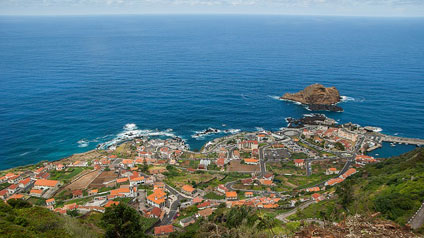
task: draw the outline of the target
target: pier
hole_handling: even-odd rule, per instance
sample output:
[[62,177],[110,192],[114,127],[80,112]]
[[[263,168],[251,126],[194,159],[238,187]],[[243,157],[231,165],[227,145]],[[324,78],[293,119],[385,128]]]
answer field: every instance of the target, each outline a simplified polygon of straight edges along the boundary
[[405,144],[415,145],[420,146],[424,145],[424,139],[412,138],[399,137],[386,135],[379,133],[378,134],[380,137],[381,135],[381,141],[396,143]]

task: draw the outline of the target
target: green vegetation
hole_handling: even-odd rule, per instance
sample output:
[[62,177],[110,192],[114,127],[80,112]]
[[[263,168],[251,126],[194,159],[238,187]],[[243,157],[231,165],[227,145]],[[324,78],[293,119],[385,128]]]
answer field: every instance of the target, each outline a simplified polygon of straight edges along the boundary
[[141,217],[136,210],[122,203],[107,208],[102,218],[102,222],[103,226],[106,230],[105,237],[109,238],[122,237],[131,238],[142,237],[146,237],[141,221]]
[[292,153],[290,158],[293,159],[307,159],[308,157],[305,153],[299,152],[301,153]]
[[322,201],[319,203],[315,203],[309,206],[303,210],[297,210],[297,212],[293,215],[287,218],[290,220],[300,220],[308,218],[316,218],[324,220],[338,220],[343,218],[342,213],[340,213],[340,207],[336,202],[335,200],[324,200],[326,201]]
[[215,152],[211,152],[213,153],[208,153],[207,156],[207,158],[217,158],[218,156],[219,155]]
[[29,203],[23,200],[18,200],[12,201],[13,199],[9,201],[9,205],[4,203],[0,203],[0,237],[20,238],[61,237],[65,238],[72,237],[100,237],[101,235],[85,224],[74,218],[61,215],[41,207],[34,207]]
[[174,232],[168,237],[173,238],[185,238],[191,237],[195,238],[202,237],[210,237],[210,235],[214,233],[214,237],[244,237],[248,238],[255,237],[277,237],[285,235],[291,235],[293,231],[297,229],[300,224],[296,223],[291,223],[284,225],[269,214],[253,208],[247,207],[237,207],[229,209],[226,209],[223,203],[213,214],[206,219],[200,219],[195,223],[185,228],[183,232]]
[[118,201],[122,203],[128,204],[129,203],[134,199],[130,197],[124,197],[122,198],[115,198],[114,201]]
[[86,168],[76,167],[74,168],[69,168],[64,171],[57,171],[53,170],[49,172],[50,174],[50,179],[53,180],[68,181],[83,171]]
[[180,212],[180,216],[178,217],[178,221],[187,217],[189,217],[195,215],[199,210],[196,205],[191,205],[193,206],[190,206],[186,208],[181,210]]
[[345,151],[345,147],[342,143],[338,142],[335,143],[335,147],[337,150],[344,151]]
[[240,153],[240,158],[250,158],[251,157],[251,153],[246,151],[244,151]]
[[34,205],[40,206],[44,206],[46,205],[45,200],[47,200],[43,198],[31,197],[28,199],[28,203],[29,202]]
[[337,199],[321,202],[317,204],[313,204],[297,214],[289,218],[293,219],[314,218],[321,218],[335,221],[343,219],[347,215],[362,214],[369,215],[379,211],[382,217],[396,222],[403,225],[420,208],[424,195],[424,147],[397,157],[386,159],[376,164],[371,164],[366,166],[359,172],[342,183],[336,186]]
[[225,196],[217,194],[218,193],[212,192],[210,192],[204,196],[205,199],[209,199],[220,200],[225,199]]
[[10,186],[10,184],[6,182],[7,183],[1,183],[0,186],[0,190],[2,190]]

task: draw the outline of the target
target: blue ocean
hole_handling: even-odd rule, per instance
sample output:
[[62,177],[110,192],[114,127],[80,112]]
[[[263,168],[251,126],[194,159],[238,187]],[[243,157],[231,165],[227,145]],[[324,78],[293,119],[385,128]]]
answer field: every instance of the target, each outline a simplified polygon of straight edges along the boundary
[[295,92],[313,83],[336,86],[345,100],[339,104],[345,112],[325,112],[341,123],[348,122],[381,127],[384,133],[402,136],[424,138],[424,18],[375,18],[296,16],[151,15],[145,16],[4,17],[0,17],[0,169],[33,163],[43,160],[54,160],[93,149],[100,143],[112,140],[125,130],[136,129],[146,134],[179,136],[186,140],[192,149],[198,149],[209,140],[224,133],[193,139],[194,134],[209,127],[230,131],[245,130],[252,131],[262,129],[275,130],[286,126],[285,117],[299,117],[310,112],[301,106],[277,99],[286,92]]

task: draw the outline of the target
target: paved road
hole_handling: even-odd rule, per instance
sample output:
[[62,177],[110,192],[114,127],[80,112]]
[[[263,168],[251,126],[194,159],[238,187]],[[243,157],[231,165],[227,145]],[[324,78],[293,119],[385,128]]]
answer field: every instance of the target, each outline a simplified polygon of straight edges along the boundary
[[298,209],[302,210],[310,205],[314,203],[315,202],[311,200],[311,201],[306,202],[295,208],[287,212],[279,214],[279,215],[275,217],[279,220],[280,220],[284,222],[288,222],[287,217],[288,217],[296,213]]
[[306,166],[306,175],[309,176],[312,174],[311,162],[310,160],[306,160],[306,164],[305,162]]
[[409,221],[408,223],[410,224],[412,229],[417,229],[423,226],[424,224],[424,202],[414,215]]
[[169,213],[165,215],[160,224],[161,225],[167,225],[172,223],[178,211],[178,208],[182,200],[185,198],[191,199],[192,198],[188,196],[181,193],[177,190],[167,184],[165,184],[166,189],[173,195],[174,195],[178,198],[171,204]]
[[264,152],[266,149],[270,147],[270,145],[265,145],[267,146],[264,146],[260,148],[259,147],[259,152],[260,168],[260,177],[263,177],[264,176],[266,172],[265,157]]

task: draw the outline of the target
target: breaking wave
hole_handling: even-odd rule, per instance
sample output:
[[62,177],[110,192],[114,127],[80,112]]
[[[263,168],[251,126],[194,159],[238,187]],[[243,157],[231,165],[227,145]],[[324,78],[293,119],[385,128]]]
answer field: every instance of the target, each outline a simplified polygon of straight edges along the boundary
[[340,96],[341,98],[341,102],[350,102],[348,101],[355,102],[364,102],[365,100],[365,98],[355,98],[347,96]]
[[108,148],[112,146],[116,145],[124,141],[130,140],[141,137],[148,136],[159,136],[174,137],[178,137],[173,133],[173,129],[167,129],[163,131],[157,130],[151,130],[145,129],[143,130],[139,129],[137,125],[133,123],[128,123],[123,127],[123,131],[118,134],[112,139],[106,142],[102,143],[97,146],[97,148]]
[[273,99],[278,100],[283,100],[281,99],[280,98],[279,96],[267,95],[268,97]]
[[195,131],[195,134],[191,135],[191,137],[198,140],[210,135],[215,134],[236,134],[240,132],[242,130],[238,129],[228,129],[222,130],[214,128],[208,128],[201,131]]

